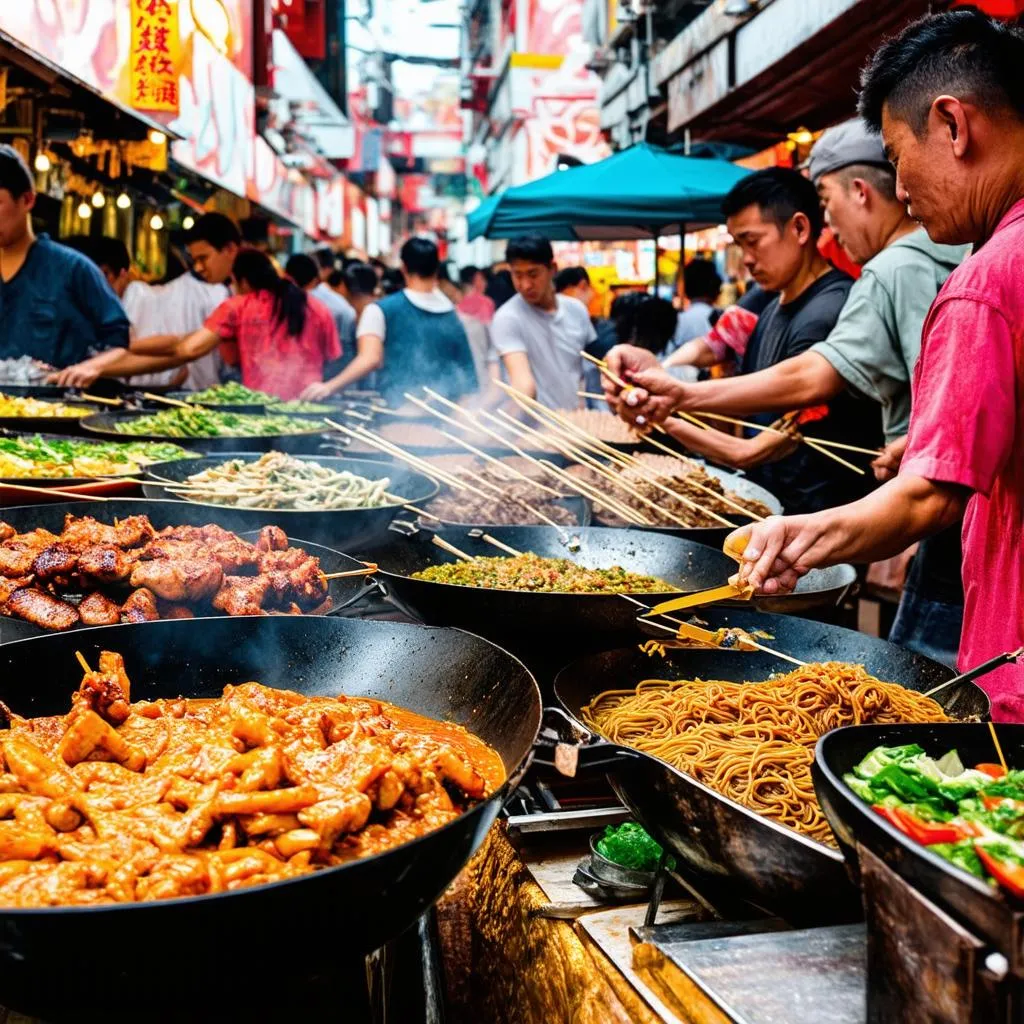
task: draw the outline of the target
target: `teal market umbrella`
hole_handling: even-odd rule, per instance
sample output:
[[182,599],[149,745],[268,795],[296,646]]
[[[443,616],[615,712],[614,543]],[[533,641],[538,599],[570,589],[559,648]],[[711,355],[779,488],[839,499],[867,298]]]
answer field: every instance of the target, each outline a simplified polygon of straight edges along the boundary
[[555,172],[533,182],[507,190],[484,201],[469,217],[469,237],[505,238],[528,232],[545,233],[545,229],[566,233],[551,238],[622,240],[681,233],[688,228],[721,222],[721,199],[750,171],[723,160],[683,156],[646,143],[640,143],[596,163]]

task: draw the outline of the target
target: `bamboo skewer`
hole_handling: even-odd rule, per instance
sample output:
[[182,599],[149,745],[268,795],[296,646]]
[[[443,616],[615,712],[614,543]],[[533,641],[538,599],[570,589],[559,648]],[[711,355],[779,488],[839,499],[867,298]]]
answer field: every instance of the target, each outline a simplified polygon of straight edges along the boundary
[[[563,432],[567,431],[621,466],[634,466],[651,485],[696,511],[713,519],[727,527],[734,528],[736,524],[663,484],[656,473],[631,456],[621,452],[597,438],[593,438],[582,428],[508,385],[496,382],[515,401],[536,419],[542,422],[545,418],[553,421],[560,426]],[[616,481],[616,485],[633,494],[668,518],[685,528],[688,524],[631,489],[623,482]]]
[[75,656],[84,672],[91,675],[92,671],[87,661],[80,651],[76,650],[75,652]]
[[988,724],[993,742],[995,748],[1001,765],[1006,774],[1009,769],[1002,748],[995,729],[995,723],[990,720]]
[[[762,425],[715,413],[698,410],[694,415],[698,417],[716,420],[755,430],[780,434],[786,434],[786,431],[770,426]],[[877,449],[871,449],[823,438],[811,438],[801,435],[800,439],[806,442],[872,456],[876,457],[882,452]]]
[[800,439],[812,449],[842,465],[854,472],[860,475],[866,475],[865,470],[843,458],[828,449],[821,446],[816,439],[811,439],[804,436]]
[[84,393],[76,400],[119,407],[124,405],[124,399],[114,399],[91,395],[91,394]]
[[196,409],[201,407],[194,404],[163,396],[148,392],[142,392],[143,397],[152,401],[186,409]]
[[0,486],[1,488],[10,489],[43,495],[56,495],[78,500],[105,502],[111,500],[107,497],[68,490],[10,483],[6,483]]
[[436,534],[434,534],[431,539],[432,543],[460,559],[466,561],[474,561],[476,557],[468,554]]
[[326,574],[323,574],[323,579],[328,580],[332,580],[373,574],[378,571],[378,565],[375,563],[364,563],[363,568]]

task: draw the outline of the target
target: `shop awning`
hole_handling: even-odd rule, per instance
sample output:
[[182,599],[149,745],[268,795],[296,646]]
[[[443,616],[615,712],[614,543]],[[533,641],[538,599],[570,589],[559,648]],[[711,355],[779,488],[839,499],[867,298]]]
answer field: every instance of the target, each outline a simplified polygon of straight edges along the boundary
[[749,171],[725,161],[682,156],[642,142],[598,162],[557,172],[484,201],[468,218],[469,237],[506,238],[529,232],[541,233],[554,240],[622,240],[680,233],[695,226],[720,223],[722,198]]

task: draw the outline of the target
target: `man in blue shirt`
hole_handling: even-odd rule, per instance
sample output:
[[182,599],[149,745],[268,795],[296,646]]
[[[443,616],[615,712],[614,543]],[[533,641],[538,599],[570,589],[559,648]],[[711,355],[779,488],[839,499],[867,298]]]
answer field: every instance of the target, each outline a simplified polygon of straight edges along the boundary
[[44,233],[37,238],[31,228],[30,213],[36,200],[31,173],[15,149],[4,144],[0,148],[0,359],[28,355],[57,368],[69,367],[99,353],[110,351],[113,360],[117,350],[129,348],[129,322],[122,306],[98,268],[87,256],[50,240]]

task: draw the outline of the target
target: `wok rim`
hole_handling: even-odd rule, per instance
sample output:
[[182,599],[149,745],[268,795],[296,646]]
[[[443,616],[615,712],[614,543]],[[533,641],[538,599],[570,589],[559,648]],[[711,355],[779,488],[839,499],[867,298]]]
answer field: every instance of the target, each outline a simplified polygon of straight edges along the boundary
[[[366,508],[340,509],[285,509],[216,504],[209,502],[194,501],[190,498],[150,498],[144,495],[142,500],[162,500],[230,511],[298,515],[333,515],[351,513],[368,513],[399,509],[431,500],[440,492],[440,485],[426,474],[414,469],[407,471],[432,489],[428,494],[399,503],[392,503]],[[247,461],[257,461],[269,452],[246,452],[210,454],[152,464],[143,470],[146,475],[140,481],[143,487],[148,485],[159,487],[166,491],[168,486],[158,479],[148,479],[151,469],[188,462],[211,461],[219,465],[241,458]],[[301,460],[314,462],[320,460],[362,462],[377,467],[396,469],[401,463],[386,463],[380,460],[341,456],[284,453]]]
[[[529,766],[537,746],[537,740],[543,724],[543,698],[535,676],[521,660],[505,648],[477,634],[458,628],[406,623],[388,623],[385,625],[421,630],[446,631],[462,633],[497,649],[521,668],[532,685],[537,701],[538,719],[533,738],[518,762],[511,770],[507,769],[504,781],[490,795],[463,811],[455,818],[441,826],[411,840],[406,841],[380,853],[316,870],[299,876],[218,893],[179,897],[173,899],[102,904],[93,906],[7,907],[0,904],[0,921],[9,916],[20,918],[60,914],[93,915],[130,911],[141,907],[156,909],[163,906],[204,905],[231,897],[239,897],[289,886],[338,873],[347,869],[411,849],[453,829],[474,813],[484,814],[493,801],[499,801],[499,813],[513,785],[518,785]],[[8,642],[4,648],[45,639],[45,635]],[[118,624],[151,626],[180,620],[159,620],[155,622],[139,624]],[[82,633],[115,628],[100,626],[78,631]],[[220,617],[204,617],[187,621],[199,623]]]
[[[188,442],[200,444],[204,442],[272,440],[277,441],[289,438],[304,438],[332,432],[325,420],[321,420],[322,426],[306,431],[291,432],[283,434],[261,434],[241,435],[219,434],[211,436],[181,437],[153,434],[130,434],[101,426],[93,422],[101,418],[122,417],[115,422],[125,422],[145,416],[155,414],[153,410],[135,410],[116,413],[98,413],[78,419],[84,429],[99,436],[121,439],[132,438],[141,441],[151,441],[177,443]],[[313,414],[289,414],[299,418]]]

